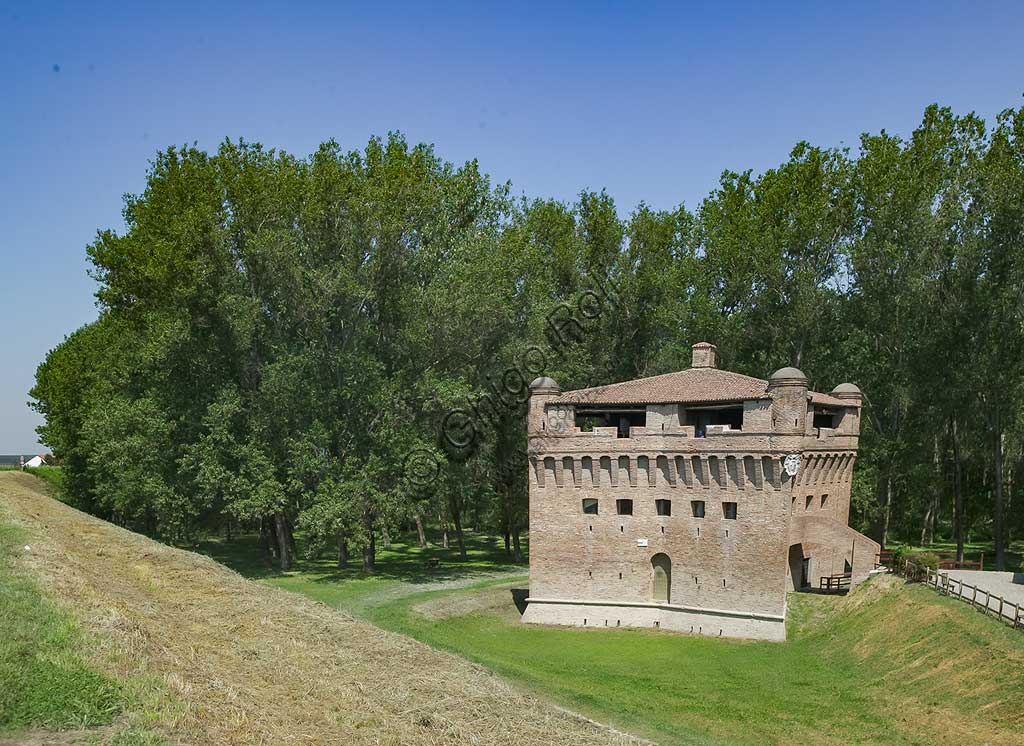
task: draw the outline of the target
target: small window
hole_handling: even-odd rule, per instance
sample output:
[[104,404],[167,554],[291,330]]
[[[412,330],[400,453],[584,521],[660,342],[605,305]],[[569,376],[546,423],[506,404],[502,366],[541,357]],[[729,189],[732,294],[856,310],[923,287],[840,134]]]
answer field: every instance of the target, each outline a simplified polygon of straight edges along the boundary
[[805,501],[805,509],[807,510],[811,509],[813,500],[813,496],[811,495],[807,495]]
[[791,504],[791,513],[795,513],[797,501],[797,497],[795,495],[792,497]]
[[657,515],[662,516],[671,516],[671,500],[667,499],[656,499],[656,507]]
[[830,497],[826,494],[821,495],[821,501],[820,505],[821,509],[825,509],[827,507],[828,501],[828,497]]
[[616,510],[618,515],[633,515],[633,499],[616,499]]
[[694,500],[696,501],[691,501],[692,515],[696,518],[705,518],[705,501],[699,500]]
[[582,500],[582,505],[584,514],[594,515],[598,514],[598,500],[593,498],[586,498]]
[[823,411],[816,411],[813,413],[812,426],[817,429],[822,428],[834,428],[835,418],[831,412]]
[[724,519],[735,520],[737,517],[737,502],[722,502]]

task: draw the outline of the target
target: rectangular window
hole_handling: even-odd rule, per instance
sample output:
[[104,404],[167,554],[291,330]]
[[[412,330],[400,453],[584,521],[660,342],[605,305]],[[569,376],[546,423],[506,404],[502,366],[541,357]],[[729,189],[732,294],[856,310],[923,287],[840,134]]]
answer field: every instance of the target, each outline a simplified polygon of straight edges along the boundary
[[582,501],[583,514],[587,514],[594,515],[598,514],[598,500],[593,498],[584,498]]
[[792,497],[791,504],[791,513],[795,513],[796,506],[797,502],[797,498],[795,495]]
[[835,428],[835,418],[832,412],[818,410],[813,412],[812,427],[816,429],[825,428]]
[[722,502],[724,519],[735,520],[737,517],[737,502]]
[[813,495],[810,495],[806,496],[805,506],[805,510],[807,510],[811,509],[813,499]]
[[616,502],[617,515],[633,515],[633,499],[617,499]]
[[821,497],[821,501],[820,505],[821,509],[825,509],[827,507],[828,499],[828,495],[824,493]]
[[667,499],[656,499],[656,507],[657,515],[662,516],[671,516],[671,500]]
[[696,501],[691,501],[692,515],[696,518],[705,518],[705,501],[695,500]]

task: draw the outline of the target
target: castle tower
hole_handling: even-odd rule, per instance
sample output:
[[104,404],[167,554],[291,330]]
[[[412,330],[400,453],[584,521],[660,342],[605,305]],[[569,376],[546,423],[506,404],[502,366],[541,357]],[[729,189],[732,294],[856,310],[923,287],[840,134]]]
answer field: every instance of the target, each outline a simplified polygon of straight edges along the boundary
[[772,419],[774,432],[780,434],[803,435],[806,429],[808,381],[803,372],[794,367],[785,367],[778,370],[769,377],[767,391],[772,400]]

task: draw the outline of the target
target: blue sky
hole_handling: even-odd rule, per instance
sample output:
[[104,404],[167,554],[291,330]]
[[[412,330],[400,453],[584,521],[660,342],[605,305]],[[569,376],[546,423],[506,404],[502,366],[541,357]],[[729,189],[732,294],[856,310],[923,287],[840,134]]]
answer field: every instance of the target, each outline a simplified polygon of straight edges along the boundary
[[304,155],[332,136],[348,148],[362,147],[370,136],[401,129],[411,142],[432,142],[442,156],[457,163],[474,157],[496,181],[510,180],[516,192],[569,200],[583,188],[607,188],[625,215],[642,200],[656,207],[694,206],[713,188],[722,169],[760,171],[781,161],[801,138],[822,145],[855,144],[863,131],[909,132],[932,101],[992,118],[1000,109],[1024,105],[1024,3],[714,4],[713,9],[676,3],[650,6],[525,3],[437,5],[314,3],[171,4],[161,7],[0,3],[0,316],[6,329],[0,353],[0,453],[36,452],[36,417],[25,405],[37,364],[64,336],[97,316],[84,250],[98,228],[121,228],[122,194],[142,189],[147,161],[163,146],[193,142],[210,149],[225,137],[242,137]]

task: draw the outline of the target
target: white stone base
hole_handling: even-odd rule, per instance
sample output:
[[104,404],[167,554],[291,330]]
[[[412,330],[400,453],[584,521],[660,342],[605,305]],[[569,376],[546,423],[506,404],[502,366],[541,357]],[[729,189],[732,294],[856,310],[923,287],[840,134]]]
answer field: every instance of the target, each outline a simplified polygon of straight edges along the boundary
[[636,627],[655,628],[707,636],[776,641],[784,641],[786,637],[785,617],[737,611],[678,606],[669,604],[619,602],[531,598],[521,620],[526,623],[572,626],[603,627]]

